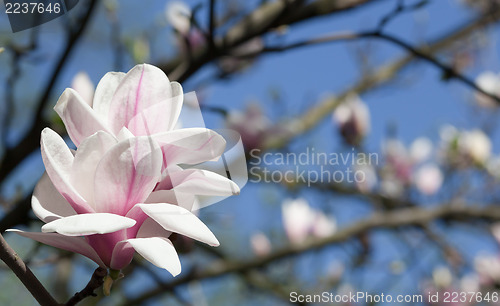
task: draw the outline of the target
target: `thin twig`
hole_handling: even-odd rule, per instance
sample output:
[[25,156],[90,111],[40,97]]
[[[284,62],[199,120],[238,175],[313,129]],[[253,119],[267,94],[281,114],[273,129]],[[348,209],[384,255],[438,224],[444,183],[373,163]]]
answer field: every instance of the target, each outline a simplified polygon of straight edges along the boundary
[[86,286],[83,290],[75,294],[65,305],[67,306],[71,306],[75,305],[84,299],[91,296],[98,296],[93,292],[102,286],[104,282],[104,278],[107,274],[107,270],[99,266],[94,272],[90,280]]
[[0,235],[0,258],[16,275],[30,292],[40,305],[45,306],[55,306],[59,304],[46,289],[32,272],[26,265],[16,252],[10,247],[1,234]]

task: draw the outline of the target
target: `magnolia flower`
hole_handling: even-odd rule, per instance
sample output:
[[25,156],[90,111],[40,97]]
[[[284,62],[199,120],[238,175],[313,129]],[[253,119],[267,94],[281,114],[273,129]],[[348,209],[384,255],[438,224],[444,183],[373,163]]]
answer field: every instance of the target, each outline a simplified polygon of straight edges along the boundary
[[357,145],[369,132],[370,128],[370,114],[367,105],[356,95],[352,95],[342,104],[336,108],[333,114],[333,120],[339,125],[339,131],[346,143],[353,145]]
[[[46,223],[42,228],[42,234],[12,230],[21,235],[55,247],[82,254],[103,267],[118,271],[129,264],[135,251],[152,263],[167,270],[174,276],[181,272],[179,259],[169,237],[172,231],[214,246],[219,244],[212,232],[190,210],[194,197],[179,197],[179,195],[206,194],[232,194],[238,187],[228,179],[203,170],[172,171],[162,178],[163,164],[191,163],[202,157],[198,151],[193,154],[198,156],[193,160],[188,148],[175,148],[181,151],[170,150],[168,155],[162,154],[162,147],[151,137],[145,136],[117,139],[112,135],[101,130],[84,139],[74,154],[67,146],[62,138],[48,127],[42,131],[41,142],[42,156],[47,172],[36,186],[32,200],[32,209],[39,219]],[[212,159],[212,152],[205,152],[205,158]]]
[[183,97],[181,84],[175,82],[171,82],[161,69],[147,64],[134,66],[127,74],[119,72],[109,72],[100,81],[95,91],[93,100],[85,101],[79,93],[70,87],[64,91],[54,108],[61,118],[73,143],[78,147],[83,140],[98,131],[104,131],[116,137],[121,130],[123,135],[136,136],[144,136],[173,130],[181,110]]
[[95,90],[94,85],[86,72],[78,72],[74,77],[71,84],[71,88],[72,88],[81,96],[83,100],[90,104],[93,100],[94,92]]
[[191,20],[192,14],[190,7],[181,1],[170,1],[167,5],[165,9],[165,15],[167,20],[175,30],[184,40],[180,42],[182,47],[185,48],[186,41],[189,45],[189,48],[195,48],[204,44],[205,40],[204,34],[197,28],[192,26]]
[[254,253],[258,256],[264,256],[270,253],[272,248],[271,243],[265,234],[259,232],[252,235],[250,240],[252,249]]
[[191,28],[191,14],[192,16],[191,9],[184,2],[180,1],[169,1],[165,9],[165,15],[167,20],[172,26],[176,30],[180,33],[184,35],[188,34]]
[[299,244],[305,241],[307,237],[311,234],[317,237],[326,237],[334,233],[336,229],[336,223],[321,212],[311,208],[306,200],[302,198],[292,200],[288,199],[283,202],[282,209],[283,224],[286,233],[289,239],[292,243]]
[[[487,93],[500,97],[500,76],[490,71],[487,71],[482,73],[476,78],[476,82],[477,86],[484,90]],[[498,102],[482,93],[478,92],[475,95],[476,102],[480,106],[489,108],[498,107]]]
[[237,111],[233,111],[229,113],[226,124],[228,128],[235,130],[240,134],[244,145],[247,151],[261,147],[265,139],[271,132],[273,128],[271,121],[263,114],[262,110],[258,104],[253,103],[248,105],[244,113]]
[[441,187],[443,182],[443,175],[441,171],[437,166],[432,164],[428,164],[423,166],[416,171],[414,180],[416,186],[418,190],[424,194],[429,195],[435,194]]
[[498,256],[486,255],[479,255],[474,260],[474,265],[475,269],[478,274],[480,284],[486,286],[493,286],[500,283],[500,259]]
[[474,162],[481,165],[485,164],[489,158],[491,154],[491,149],[492,145],[490,140],[486,134],[478,129],[474,129],[476,130],[462,132],[458,140],[458,150],[468,157]]

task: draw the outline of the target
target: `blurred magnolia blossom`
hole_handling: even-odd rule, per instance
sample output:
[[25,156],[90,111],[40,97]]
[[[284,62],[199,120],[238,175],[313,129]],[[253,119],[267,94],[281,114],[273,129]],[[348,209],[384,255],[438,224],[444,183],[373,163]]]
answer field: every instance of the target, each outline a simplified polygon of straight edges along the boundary
[[169,1],[166,6],[165,11],[165,15],[167,20],[175,30],[184,40],[184,41],[179,44],[184,48],[187,42],[189,48],[195,48],[205,44],[205,38],[202,32],[197,28],[193,26],[191,21],[192,13],[190,7],[185,3],[181,1]]
[[191,212],[197,196],[226,196],[239,193],[239,187],[229,179],[210,171],[198,169],[183,169],[179,165],[194,165],[219,158],[224,151],[225,141],[219,134],[204,128],[174,129],[182,104],[182,90],[178,83],[171,84],[161,70],[149,65],[138,65],[128,73],[107,73],[98,85],[92,101],[84,101],[78,92],[72,89],[65,90],[55,108],[65,124],[69,135],[78,148],[75,152],[69,149],[65,142],[57,133],[47,128],[41,132],[41,151],[46,173],[36,186],[32,199],[32,208],[37,217],[46,223],[42,228],[42,234],[12,230],[18,234],[52,246],[79,253],[89,258],[102,267],[118,270],[128,266],[135,251],[152,263],[176,275],[181,271],[180,262],[172,243],[168,238],[171,233],[177,233],[217,247],[219,243],[208,227]]
[[272,249],[271,243],[265,234],[261,232],[259,232],[252,235],[250,240],[252,249],[254,253],[258,256],[264,256],[270,253]]
[[357,180],[355,181],[357,189],[363,193],[368,193],[374,190],[378,182],[377,174],[375,169],[373,165],[369,164],[365,164],[367,165],[355,165],[356,171],[361,171],[364,175],[364,180]]
[[491,156],[492,144],[488,136],[482,131],[478,129],[459,131],[455,128],[451,126],[446,126],[441,129],[441,156],[446,163],[456,166],[462,167],[470,165],[486,166]]
[[[432,281],[424,283],[422,292],[425,294],[424,301],[428,301],[430,305],[436,305],[443,306],[447,305],[460,306],[469,306],[476,305],[476,301],[470,293],[479,293],[479,285],[476,278],[472,275],[467,275],[456,281],[455,281],[451,272],[447,267],[437,267],[432,274]],[[454,292],[463,292],[467,293],[467,299],[453,299]],[[446,295],[450,297],[449,299],[445,299]]]
[[338,106],[333,113],[333,120],[338,124],[339,131],[345,142],[351,145],[358,145],[369,132],[370,128],[370,113],[366,104],[358,96],[353,94],[348,97],[345,102]]
[[273,128],[273,124],[265,115],[260,107],[258,103],[250,103],[244,112],[236,111],[232,111],[228,113],[226,124],[229,129],[236,130],[241,136],[246,152],[261,147],[266,137],[268,137]]
[[[490,71],[487,71],[480,74],[476,79],[476,84],[487,93],[500,97],[500,75],[494,73]],[[498,102],[482,93],[478,92],[475,95],[476,102],[480,106],[489,108],[498,107]]]
[[75,75],[72,81],[71,86],[82,98],[85,101],[90,104],[93,99],[95,88],[95,86],[86,72],[81,71]]
[[322,238],[322,237],[326,237],[332,234],[336,231],[336,224],[335,220],[323,214],[323,212],[316,210],[310,207],[308,202],[303,198],[293,199],[288,199],[284,200],[282,206],[282,211],[283,225],[288,238],[292,244],[301,244],[311,235]]
[[420,192],[427,195],[431,195],[436,193],[441,187],[443,182],[443,176],[442,172],[438,166],[434,164],[427,164],[419,168],[416,172],[414,180],[415,181],[415,185]]
[[[381,175],[382,180],[381,187],[384,194],[388,196],[400,196],[405,188],[417,182],[417,174],[422,179],[422,174],[418,174],[417,170],[417,166],[428,160],[432,156],[433,150],[432,142],[427,138],[421,137],[414,140],[408,148],[398,139],[387,139],[382,145],[382,150],[384,154],[386,162],[382,168]],[[422,181],[419,181],[420,186],[424,186]]]
[[497,255],[478,255],[474,260],[474,267],[477,273],[479,279],[479,283],[483,286],[490,286],[488,287],[494,286],[500,283],[500,257]]

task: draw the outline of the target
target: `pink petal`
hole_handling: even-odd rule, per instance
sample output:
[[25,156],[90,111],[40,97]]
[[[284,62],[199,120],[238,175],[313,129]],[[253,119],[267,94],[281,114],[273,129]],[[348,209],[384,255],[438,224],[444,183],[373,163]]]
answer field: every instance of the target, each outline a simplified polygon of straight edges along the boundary
[[41,137],[41,148],[42,158],[46,168],[47,173],[54,185],[61,194],[71,205],[74,210],[78,213],[89,213],[94,212],[85,199],[76,191],[71,182],[72,166],[74,158],[72,153],[60,136],[49,128],[45,128],[42,132]]
[[96,89],[94,96],[93,104],[93,108],[100,118],[105,122],[108,120],[108,115],[111,102],[114,94],[117,88],[124,78],[126,73],[118,72],[107,72],[104,76],[100,81]]
[[112,100],[108,114],[108,118],[112,130],[117,134],[123,126],[128,126],[129,121],[135,116],[141,112],[154,104],[164,101],[172,97],[172,92],[170,82],[164,72],[160,69],[151,65],[144,64],[136,66],[129,71],[117,88]]
[[120,254],[124,252],[130,252],[131,247],[147,260],[153,264],[170,272],[174,277],[181,273],[181,266],[179,258],[173,245],[169,239],[157,237],[152,237],[150,238],[143,238],[129,239],[116,245],[113,255],[113,259],[110,266],[120,266],[124,264],[120,257],[128,258]]
[[[239,194],[240,190],[237,184],[225,177],[210,171],[195,169],[188,169],[186,170],[174,172],[167,176],[164,180],[169,182],[176,191],[198,195],[211,195],[216,196],[235,195]],[[157,190],[161,189],[157,187]]]
[[172,130],[176,123],[182,107],[182,103],[183,99],[182,90],[179,83],[175,82],[171,84],[179,84],[171,88],[180,88],[174,90],[177,95],[165,101],[157,103],[145,109],[136,115],[129,121],[128,126],[129,129],[134,135],[139,136],[150,135],[167,131]]
[[212,246],[218,246],[219,242],[210,230],[199,218],[189,211],[179,206],[170,204],[162,203],[164,204],[138,204],[137,206],[141,208],[146,214],[160,224],[164,228],[169,231],[178,233],[183,235],[208,244]]
[[37,241],[54,247],[66,250],[72,252],[78,253],[87,257],[95,262],[102,267],[107,267],[100,258],[94,249],[86,242],[84,238],[76,237],[71,237],[62,235],[55,233],[42,233],[26,232],[14,229],[6,230],[17,234]]
[[61,195],[54,186],[46,173],[45,172],[35,187],[32,199],[32,208],[35,214],[38,218],[46,223],[60,218],[75,215],[76,213],[69,203]]
[[92,213],[90,214],[85,214],[75,215],[55,220],[42,226],[42,232],[56,232],[63,235],[70,236],[84,236],[98,234],[103,234],[112,233],[120,230],[129,228],[135,225],[137,221],[126,217],[108,213]]
[[89,136],[100,130],[110,132],[105,122],[100,119],[95,112],[81,97],[77,92],[70,88],[67,88],[60,97],[54,109],[61,118],[72,141],[78,147],[83,140],[84,139]]
[[139,137],[125,140],[119,143],[109,150],[98,165],[96,170],[94,190],[96,210],[98,212],[108,212],[124,216],[137,203],[143,203],[154,188],[160,176],[161,168],[161,152],[155,142],[151,139],[147,137]]
[[102,131],[100,131],[85,139],[80,145],[75,155],[72,167],[72,179],[73,185],[82,196],[84,198],[88,200],[89,205],[93,206],[94,200],[94,179],[97,166],[107,151],[117,144],[117,140],[111,135]]
[[223,137],[214,131],[203,128],[185,128],[151,136],[158,142],[162,149],[164,157],[164,166],[167,167],[174,164],[196,164],[217,158],[223,153],[226,143]]

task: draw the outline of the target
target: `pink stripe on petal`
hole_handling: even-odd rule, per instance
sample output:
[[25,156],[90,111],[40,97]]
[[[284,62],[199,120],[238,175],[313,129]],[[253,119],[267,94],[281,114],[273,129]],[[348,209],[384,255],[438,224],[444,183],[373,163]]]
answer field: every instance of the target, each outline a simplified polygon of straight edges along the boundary
[[107,212],[125,216],[130,209],[137,203],[142,203],[147,198],[154,188],[160,176],[161,168],[161,152],[155,142],[151,139],[147,137],[140,137],[125,140],[119,143],[109,150],[99,163],[96,170],[94,188],[95,203],[97,212]]
[[19,230],[11,229],[7,232],[13,232],[17,234],[37,241],[54,247],[66,250],[71,252],[75,252],[85,256],[89,258],[95,262],[102,267],[106,267],[106,266],[97,253],[85,240],[84,238],[78,237],[70,237],[62,235],[55,233],[46,233],[24,232]]
[[131,69],[123,79],[117,88],[113,96],[109,109],[108,118],[111,128],[114,133],[118,133],[122,127],[129,125],[129,121],[135,116],[144,110],[153,105],[171,97],[172,93],[170,82],[164,72],[160,69],[151,65],[144,64],[138,65]]

